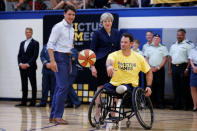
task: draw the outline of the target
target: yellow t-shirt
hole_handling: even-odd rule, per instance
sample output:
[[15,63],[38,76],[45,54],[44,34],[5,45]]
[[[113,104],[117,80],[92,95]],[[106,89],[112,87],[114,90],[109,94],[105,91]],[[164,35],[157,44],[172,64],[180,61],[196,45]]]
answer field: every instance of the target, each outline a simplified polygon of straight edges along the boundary
[[115,86],[118,86],[122,84],[132,84],[133,88],[134,87],[138,86],[139,77],[138,75],[140,71],[147,73],[150,69],[150,68],[149,64],[145,61],[144,57],[133,51],[131,51],[131,55],[129,56],[125,56],[123,55],[121,50],[114,52],[110,54],[109,53],[108,59],[110,59],[114,61],[114,62],[113,66],[116,71],[115,70],[114,75],[111,79],[110,83]]

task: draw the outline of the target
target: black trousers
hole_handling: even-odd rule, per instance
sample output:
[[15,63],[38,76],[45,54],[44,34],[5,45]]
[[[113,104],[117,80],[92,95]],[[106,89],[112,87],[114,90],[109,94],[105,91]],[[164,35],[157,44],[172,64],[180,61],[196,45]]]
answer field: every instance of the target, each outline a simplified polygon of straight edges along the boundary
[[178,107],[179,108],[184,107],[188,107],[190,102],[189,103],[191,95],[190,94],[189,80],[189,76],[184,76],[184,72],[187,66],[187,63],[183,64],[177,65],[172,64],[172,81],[173,85],[174,99],[174,107]]
[[164,95],[165,79],[165,69],[164,67],[162,68],[158,71],[157,72],[153,72],[153,77],[152,88],[152,92],[151,99],[154,105],[159,106],[163,106],[164,104]]
[[31,103],[36,103],[37,86],[36,77],[36,70],[34,69],[29,68],[25,70],[20,69],[21,80],[22,86],[22,103],[26,103],[27,102],[28,90],[28,78],[29,78],[32,89],[32,96]]

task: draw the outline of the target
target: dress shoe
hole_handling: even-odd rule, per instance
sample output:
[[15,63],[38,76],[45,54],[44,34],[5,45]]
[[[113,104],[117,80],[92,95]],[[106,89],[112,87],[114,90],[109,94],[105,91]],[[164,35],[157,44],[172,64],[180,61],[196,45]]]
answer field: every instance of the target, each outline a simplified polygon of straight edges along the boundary
[[17,104],[14,106],[18,107],[22,106],[26,106],[26,103],[19,103],[21,104]]
[[56,123],[55,118],[49,118],[49,123]]
[[196,112],[197,111],[197,107],[196,109],[191,110],[194,112]]
[[63,125],[67,125],[69,123],[61,118],[55,118],[55,122],[58,124]]
[[79,108],[81,104],[77,104],[79,105],[75,105],[75,108]]
[[32,107],[33,107],[37,104],[34,103],[31,103],[27,106]]
[[75,106],[71,105],[66,105],[65,108],[73,108]]
[[40,103],[35,106],[37,107],[46,107],[46,104],[40,104]]

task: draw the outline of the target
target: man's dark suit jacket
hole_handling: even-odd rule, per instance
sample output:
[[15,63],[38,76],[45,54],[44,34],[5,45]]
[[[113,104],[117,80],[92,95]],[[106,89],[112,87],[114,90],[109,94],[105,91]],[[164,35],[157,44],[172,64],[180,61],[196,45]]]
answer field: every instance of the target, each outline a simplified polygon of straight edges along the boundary
[[38,41],[37,41],[33,39],[32,39],[28,46],[26,50],[26,52],[24,52],[24,47],[25,41],[22,41],[20,45],[18,57],[18,64],[22,63],[26,64],[25,63],[30,65],[30,67],[28,68],[35,69],[36,71],[37,67],[36,60],[37,60],[39,52],[39,45]]

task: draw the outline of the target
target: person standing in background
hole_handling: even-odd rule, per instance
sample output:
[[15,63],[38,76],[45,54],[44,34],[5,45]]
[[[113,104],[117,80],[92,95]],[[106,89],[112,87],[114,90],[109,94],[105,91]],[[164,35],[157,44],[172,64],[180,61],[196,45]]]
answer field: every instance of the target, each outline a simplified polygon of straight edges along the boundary
[[50,101],[49,105],[51,106],[53,98],[53,95],[56,83],[55,75],[53,71],[51,69],[51,65],[48,52],[46,45],[47,44],[43,45],[43,48],[40,55],[40,58],[42,62],[43,66],[42,71],[42,97],[41,102],[37,105],[35,106],[40,107],[46,107],[48,95],[48,91],[50,90]]
[[138,53],[143,56],[143,52],[139,49],[140,43],[141,42],[137,39],[135,39],[133,43],[133,47],[132,50]]
[[197,111],[197,45],[196,47],[192,49],[190,53],[188,58],[190,59],[191,69],[190,81],[191,93],[193,101],[193,111]]
[[150,46],[151,45],[153,45],[152,41],[153,39],[153,32],[151,31],[147,31],[146,33],[146,37],[147,43],[144,44],[142,50],[143,53],[145,53],[146,48]]
[[32,37],[33,33],[33,29],[29,27],[28,26],[25,30],[26,40],[22,41],[20,45],[18,56],[18,63],[20,72],[22,87],[22,99],[21,103],[16,105],[17,106],[26,106],[27,102],[28,92],[28,78],[29,78],[31,86],[32,86],[32,98],[30,104],[27,106],[35,106],[36,102],[37,87],[36,76],[36,72],[37,66],[36,61],[38,57],[39,51],[39,42],[33,39]]
[[179,29],[177,32],[177,41],[170,47],[170,51],[169,56],[170,54],[168,65],[168,73],[170,77],[172,74],[172,78],[174,97],[174,104],[172,109],[174,110],[181,109],[188,110],[189,107],[188,106],[189,100],[187,100],[191,97],[190,94],[188,84],[188,76],[190,65],[189,61],[188,60],[188,55],[191,49],[192,49],[192,45],[185,42],[185,35],[186,31],[183,29]]
[[71,51],[74,40],[74,30],[72,22],[74,21],[75,17],[76,11],[74,7],[69,5],[65,7],[64,12],[64,19],[53,27],[47,44],[47,48],[49,53],[51,65],[51,69],[55,72],[56,80],[56,85],[55,89],[52,103],[50,116],[49,121],[51,123],[64,124],[68,124],[68,122],[67,121],[62,119],[63,114],[64,112],[64,108],[65,100],[67,97],[70,89],[69,88],[69,74],[71,70]]
[[153,44],[155,45],[152,45],[146,48],[145,55],[146,58],[148,63],[150,64],[152,72],[153,72],[152,92],[152,96],[151,96],[153,104],[157,107],[155,108],[164,109],[164,97],[165,79],[165,68],[164,68],[167,61],[168,56],[168,52],[167,47],[160,43],[161,41],[160,36],[159,34],[155,34],[153,38]]
[[95,65],[91,66],[92,77],[93,76],[95,77],[97,81],[97,85],[98,89],[101,89],[105,83],[109,82],[110,78],[111,77],[108,77],[105,65],[106,64],[106,60],[108,56],[108,54],[115,51],[120,49],[120,34],[118,30],[111,27],[114,19],[113,15],[110,13],[103,13],[100,18],[100,22],[101,22],[103,26],[104,27],[94,33],[93,36],[90,46],[90,49],[94,51],[96,55],[96,61]]

